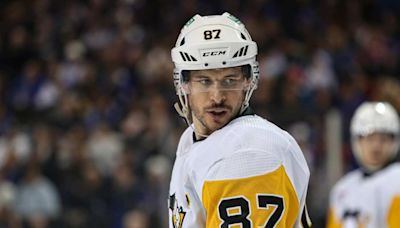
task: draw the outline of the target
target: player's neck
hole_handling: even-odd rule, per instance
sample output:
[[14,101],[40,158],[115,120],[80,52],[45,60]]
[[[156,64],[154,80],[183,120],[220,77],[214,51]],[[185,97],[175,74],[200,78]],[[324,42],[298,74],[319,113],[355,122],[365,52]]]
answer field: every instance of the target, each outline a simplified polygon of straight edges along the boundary
[[206,138],[211,134],[207,132],[207,129],[201,121],[196,118],[197,117],[193,115],[192,117],[193,123],[191,126],[194,132],[194,137],[195,141],[199,141]]
[[197,125],[196,127],[196,124],[193,124],[194,137],[195,141],[200,141],[208,137],[210,135],[204,132],[206,131],[204,130],[200,127]]

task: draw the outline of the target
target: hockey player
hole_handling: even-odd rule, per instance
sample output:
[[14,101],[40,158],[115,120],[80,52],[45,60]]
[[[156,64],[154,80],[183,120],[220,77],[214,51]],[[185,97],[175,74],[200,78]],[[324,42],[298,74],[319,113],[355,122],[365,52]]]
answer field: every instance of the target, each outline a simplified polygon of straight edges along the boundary
[[309,170],[301,150],[293,138],[285,131],[253,113],[249,106],[249,100],[258,82],[257,46],[242,23],[235,17],[227,13],[221,15],[209,16],[196,15],[185,24],[171,53],[175,65],[174,82],[180,102],[174,105],[180,115],[185,118],[189,126],[180,138],[170,184],[169,211],[169,228],[220,228],[281,227],[310,227],[310,221],[304,208],[309,178]]
[[360,167],[341,178],[332,190],[330,197],[330,205],[327,224],[327,228],[396,228],[400,227],[400,164],[395,162],[395,158],[398,150],[400,141],[399,138],[399,118],[397,112],[389,103],[383,102],[366,102],[358,107],[352,119],[350,130],[351,132],[353,153]]

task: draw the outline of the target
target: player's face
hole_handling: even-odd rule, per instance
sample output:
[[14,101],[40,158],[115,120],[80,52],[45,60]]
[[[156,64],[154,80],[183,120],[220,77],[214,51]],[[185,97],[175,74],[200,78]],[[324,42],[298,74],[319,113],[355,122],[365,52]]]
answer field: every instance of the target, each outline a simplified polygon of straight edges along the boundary
[[387,163],[391,155],[390,153],[393,149],[394,145],[394,139],[392,135],[384,133],[374,133],[369,135],[361,137],[358,142],[361,153],[361,158],[363,163],[368,167],[381,167]]
[[224,126],[232,120],[238,113],[244,99],[245,92],[248,87],[248,81],[243,74],[241,67],[234,67],[230,68],[191,71],[189,81],[187,85],[189,93],[189,103],[192,113],[193,122],[197,132],[204,135],[208,135]]

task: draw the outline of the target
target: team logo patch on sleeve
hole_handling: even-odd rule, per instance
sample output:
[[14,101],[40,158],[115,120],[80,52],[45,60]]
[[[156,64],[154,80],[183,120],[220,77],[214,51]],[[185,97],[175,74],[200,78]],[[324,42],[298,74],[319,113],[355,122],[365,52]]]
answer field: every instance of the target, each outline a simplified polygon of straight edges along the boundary
[[175,194],[174,194],[169,197],[169,209],[171,210],[172,214],[172,219],[173,227],[176,228],[181,228],[183,224],[184,219],[186,215],[186,213],[181,205],[180,207],[176,199]]

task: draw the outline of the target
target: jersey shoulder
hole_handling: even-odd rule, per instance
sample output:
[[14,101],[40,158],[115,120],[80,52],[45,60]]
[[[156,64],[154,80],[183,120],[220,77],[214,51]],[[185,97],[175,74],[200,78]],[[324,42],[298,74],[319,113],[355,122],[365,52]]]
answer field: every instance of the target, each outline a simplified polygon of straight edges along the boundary
[[388,166],[382,170],[377,173],[376,176],[374,184],[375,184],[377,188],[381,189],[385,189],[385,191],[392,192],[396,192],[400,194],[400,181],[392,181],[400,179],[400,163],[396,162]]
[[[211,169],[229,170],[237,170],[230,173],[223,170],[222,176],[216,175],[211,175],[217,178],[234,178],[236,173],[241,177],[251,176],[264,173],[276,169],[279,165],[284,164],[286,160],[296,159],[302,156],[301,151],[294,139],[286,132],[268,121],[256,115],[244,116],[236,119],[226,126],[213,134],[199,147],[200,151],[198,160],[206,160],[210,159]],[[200,153],[203,155],[207,154],[207,156],[201,156]]]
[[358,169],[356,169],[347,173],[337,181],[334,185],[332,189],[331,194],[334,194],[341,190],[351,188],[354,186],[359,184],[363,177],[362,171]]
[[228,125],[223,130],[226,135],[225,139],[235,138],[235,141],[233,143],[239,144],[243,147],[248,148],[252,148],[267,151],[270,153],[274,153],[283,158],[285,154],[283,152],[291,149],[291,147],[296,147],[295,151],[298,152],[300,151],[296,142],[291,135],[284,130],[272,123],[267,120],[256,115],[250,116],[245,116],[238,118],[233,121]]
[[182,134],[179,140],[178,146],[176,151],[176,155],[177,157],[181,156],[189,151],[189,149],[193,143],[193,128],[190,126],[186,128],[186,129]]
[[244,116],[236,119],[226,126],[224,130],[229,134],[233,134],[240,135],[241,139],[245,142],[252,144],[257,141],[261,141],[265,142],[266,137],[270,138],[270,141],[277,142],[282,143],[280,142],[288,143],[291,137],[288,133],[271,122],[259,116],[255,115],[251,115],[247,116]]
[[[299,173],[309,176],[309,169],[303,153],[295,139],[286,131],[269,121],[256,115],[240,118],[233,122],[231,131],[236,132],[240,132],[241,136],[239,141],[247,148],[255,148],[266,153],[270,153],[277,157],[288,172]],[[293,179],[299,178],[297,177]],[[293,169],[295,170],[288,170]]]
[[396,162],[388,166],[380,173],[383,177],[382,179],[386,179],[387,180],[393,177],[394,178],[399,177],[400,175],[400,163],[398,162]]

